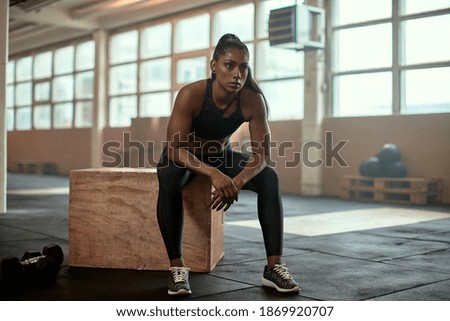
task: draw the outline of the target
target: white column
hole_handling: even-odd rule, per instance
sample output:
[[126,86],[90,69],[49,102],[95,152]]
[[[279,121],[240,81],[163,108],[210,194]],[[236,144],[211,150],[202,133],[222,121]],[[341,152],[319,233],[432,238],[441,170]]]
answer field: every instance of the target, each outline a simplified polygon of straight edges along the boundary
[[0,213],[6,213],[6,201],[7,163],[7,139],[6,116],[6,71],[8,59],[8,43],[9,39],[8,35],[9,13],[9,0],[0,1]]
[[[305,59],[304,64],[305,68],[304,85],[304,118],[302,122],[302,142],[304,147],[309,146],[309,148],[302,148],[303,156],[301,171],[301,191],[302,195],[309,195],[313,196],[322,194],[322,179],[324,162],[319,165],[319,161],[324,159],[324,145],[322,122],[325,112],[325,94],[322,89],[325,81],[325,50],[319,49],[305,50]],[[318,7],[324,7],[321,0],[311,1],[305,1],[306,4]]]
[[93,126],[91,134],[91,156],[90,167],[100,167],[102,156],[103,134],[103,129],[105,128],[106,118],[107,99],[106,95],[107,53],[107,33],[103,30],[99,30],[93,34],[96,47],[95,62],[94,90],[93,115]]
[[301,150],[308,154],[301,157],[306,158],[302,163],[301,180],[301,189],[302,195],[321,195],[322,191],[322,177],[324,162],[320,164],[320,160],[324,161],[324,146],[322,120],[324,115],[325,105],[324,94],[321,89],[324,82],[324,50],[310,50],[305,52],[304,107],[304,118],[302,124],[302,141],[305,147],[310,146]]

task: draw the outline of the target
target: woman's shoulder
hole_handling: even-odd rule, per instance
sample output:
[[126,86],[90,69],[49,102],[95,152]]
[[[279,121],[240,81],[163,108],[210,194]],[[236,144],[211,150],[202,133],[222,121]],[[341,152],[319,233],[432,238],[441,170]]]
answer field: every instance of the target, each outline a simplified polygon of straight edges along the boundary
[[204,98],[206,91],[206,78],[205,80],[201,80],[188,84],[181,88],[177,95],[175,102],[174,110],[182,110],[191,114],[196,115],[199,111],[204,102]]
[[240,102],[241,110],[245,120],[247,121],[255,117],[258,118],[265,118],[266,112],[266,105],[265,100],[262,94],[255,91],[249,88],[243,87],[240,93]]
[[265,107],[265,101],[263,95],[249,88],[245,87],[240,91],[240,96],[241,106],[252,106],[253,108],[256,106]]
[[183,94],[185,95],[198,97],[200,94],[203,99],[203,97],[206,92],[207,79],[203,79],[188,84],[181,88],[179,92],[179,94]]

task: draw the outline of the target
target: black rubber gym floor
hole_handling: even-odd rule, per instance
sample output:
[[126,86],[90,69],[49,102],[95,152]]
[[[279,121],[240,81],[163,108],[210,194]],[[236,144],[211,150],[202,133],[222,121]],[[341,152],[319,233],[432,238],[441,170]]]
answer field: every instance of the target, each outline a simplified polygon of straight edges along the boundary
[[[450,206],[404,206],[346,201],[333,198],[283,195],[285,214],[289,229],[285,236],[285,248],[284,259],[290,271],[302,286],[302,292],[297,295],[287,295],[259,286],[265,260],[261,232],[256,223],[256,197],[244,191],[237,202],[226,214],[225,237],[225,255],[212,273],[191,273],[190,281],[193,294],[181,300],[211,300],[215,301],[236,300],[291,300],[330,300],[339,301],[384,300],[433,301],[450,300]],[[159,300],[174,300],[167,295],[167,272],[140,271],[82,268],[75,268],[67,266],[68,236],[68,189],[69,181],[68,177],[15,174],[8,173],[8,212],[0,215],[0,258],[11,255],[21,257],[24,251],[39,251],[47,244],[58,244],[63,248],[66,258],[55,284],[45,287],[37,287],[27,283],[10,288],[0,276],[0,300]],[[372,216],[374,222],[371,228],[364,227],[368,219],[360,223],[353,213]],[[391,211],[397,220],[393,223],[381,221],[377,213],[382,216]],[[342,221],[342,225],[330,232],[330,224],[337,225]],[[425,216],[416,223],[417,213]]]

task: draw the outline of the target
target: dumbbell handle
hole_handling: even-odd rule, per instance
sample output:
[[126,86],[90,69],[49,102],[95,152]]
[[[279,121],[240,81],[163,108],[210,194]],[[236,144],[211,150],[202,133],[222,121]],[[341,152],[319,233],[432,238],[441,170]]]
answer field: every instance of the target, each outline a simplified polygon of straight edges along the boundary
[[35,264],[37,261],[46,257],[45,255],[40,255],[42,256],[38,256],[27,259],[20,262],[20,264],[24,266],[32,264]]

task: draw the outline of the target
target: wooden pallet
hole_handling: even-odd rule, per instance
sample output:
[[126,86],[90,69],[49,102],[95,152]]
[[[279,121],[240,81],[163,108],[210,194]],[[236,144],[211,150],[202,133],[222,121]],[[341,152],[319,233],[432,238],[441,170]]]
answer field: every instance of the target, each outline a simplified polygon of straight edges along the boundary
[[358,176],[344,176],[342,179],[340,194],[341,199],[349,199],[390,203],[409,204],[420,205],[440,202],[441,184],[439,180],[422,178],[374,178]]
[[57,174],[57,168],[55,163],[45,161],[25,160],[21,160],[17,161],[17,173],[39,174]]

